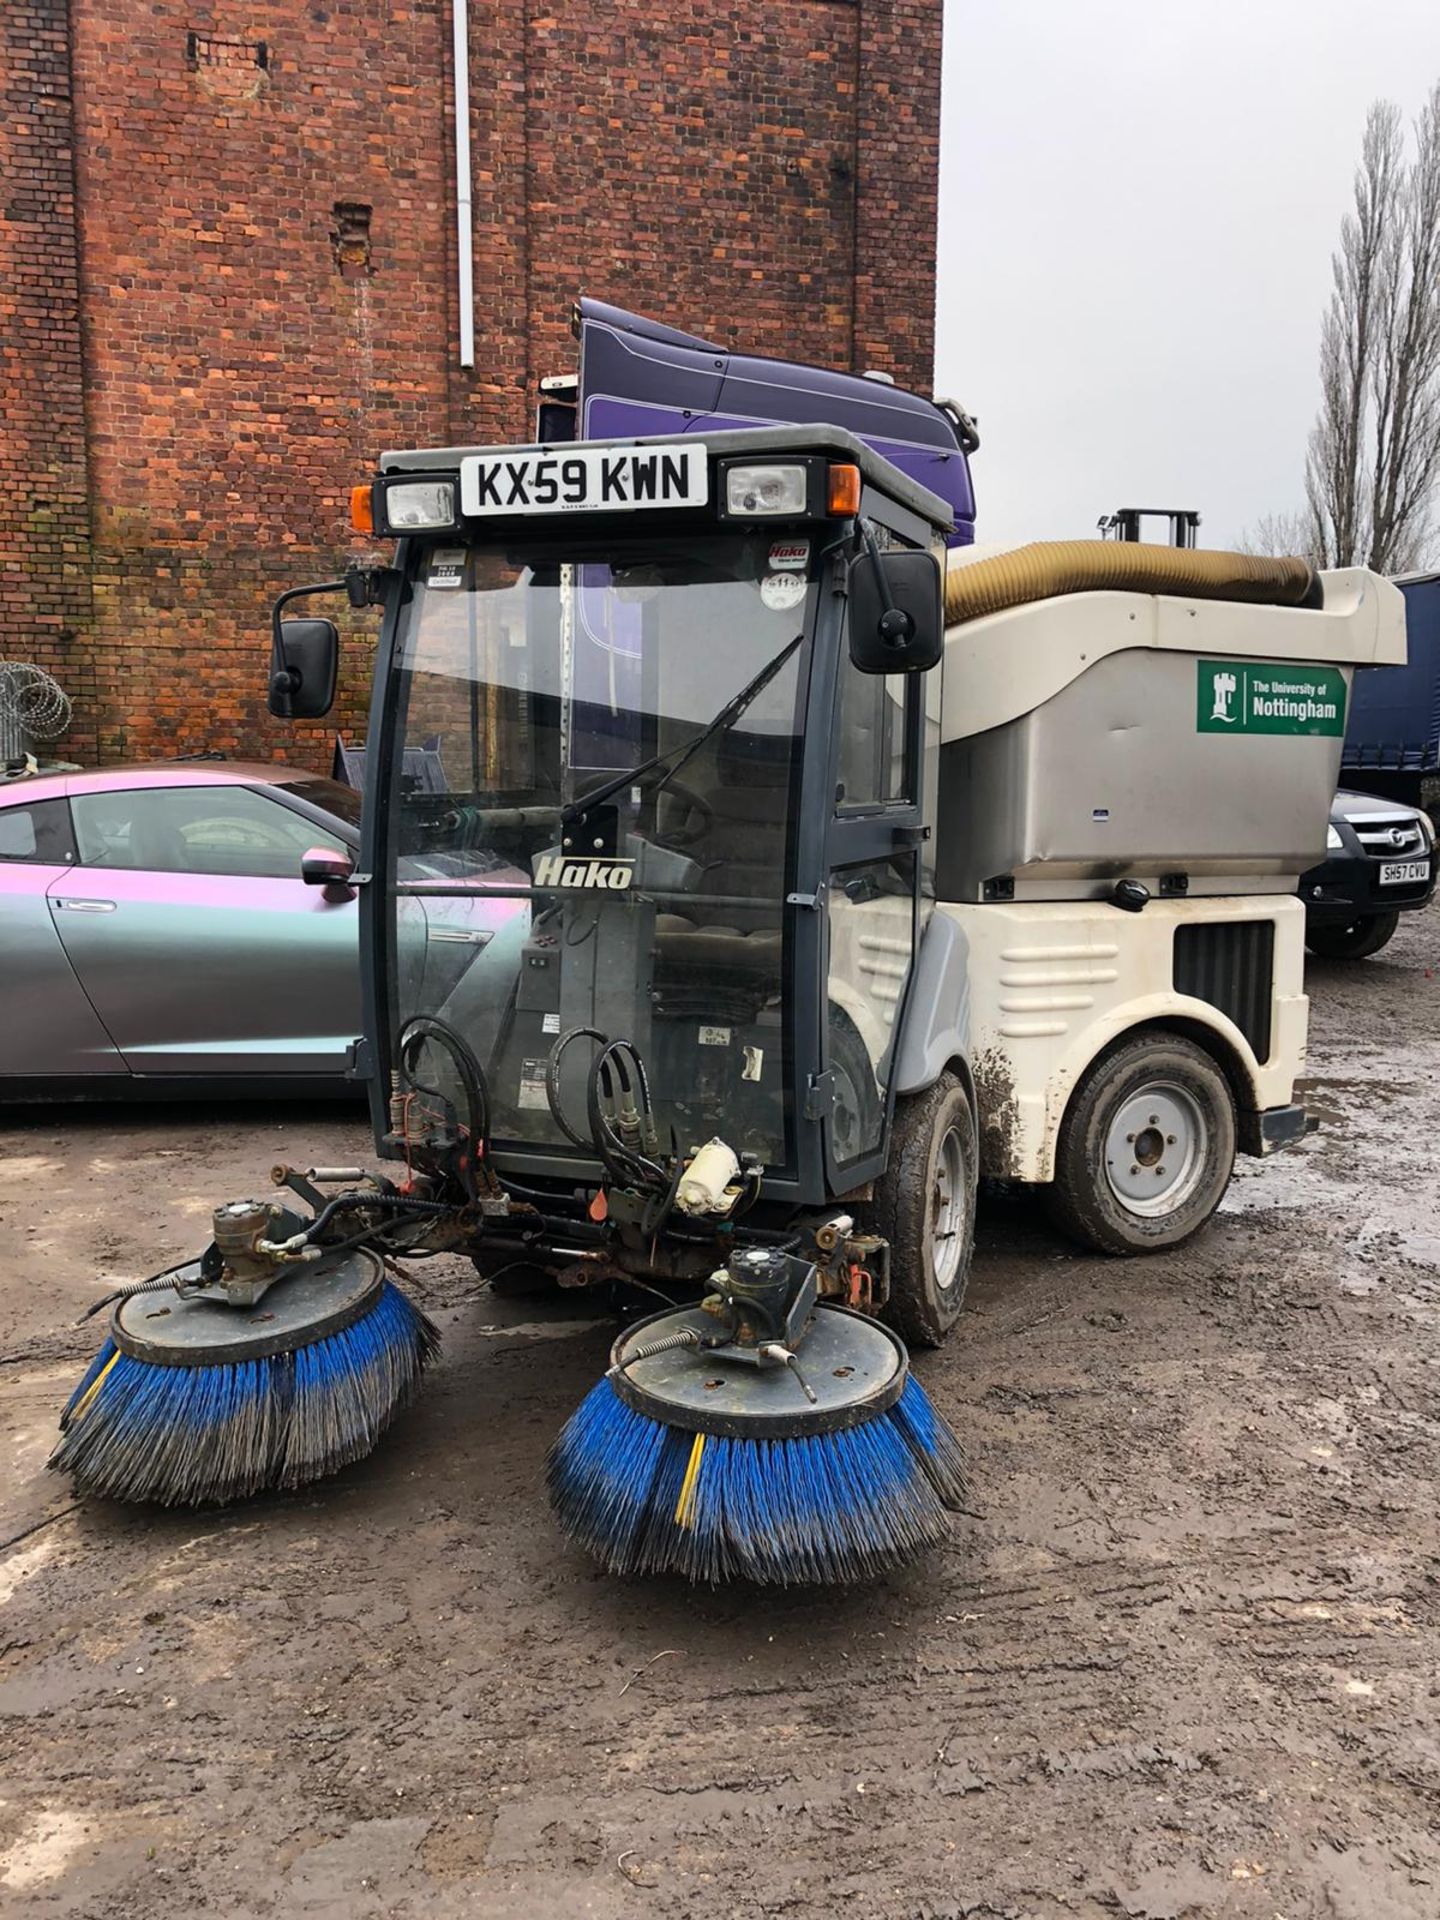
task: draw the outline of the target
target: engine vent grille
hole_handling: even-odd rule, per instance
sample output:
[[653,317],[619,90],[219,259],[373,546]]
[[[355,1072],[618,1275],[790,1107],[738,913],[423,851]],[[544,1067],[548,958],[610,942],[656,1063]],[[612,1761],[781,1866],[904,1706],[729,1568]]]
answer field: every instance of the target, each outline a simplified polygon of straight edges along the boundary
[[1176,992],[1205,1001],[1230,1018],[1245,1037],[1261,1065],[1267,1062],[1270,1056],[1275,926],[1271,920],[1187,924],[1176,928],[1173,955],[1173,981]]

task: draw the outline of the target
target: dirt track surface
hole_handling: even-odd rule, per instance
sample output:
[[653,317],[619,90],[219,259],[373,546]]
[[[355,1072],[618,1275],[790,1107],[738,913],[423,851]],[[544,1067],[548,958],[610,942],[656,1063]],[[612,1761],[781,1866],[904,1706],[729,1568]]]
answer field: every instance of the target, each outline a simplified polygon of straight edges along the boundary
[[1120,1264],[1070,1253],[1018,1204],[990,1208],[962,1332],[917,1370],[971,1445],[975,1509],[946,1553],[864,1592],[779,1598],[612,1582],[559,1540],[539,1487],[545,1446],[600,1370],[610,1328],[570,1297],[552,1309],[492,1299],[454,1262],[425,1278],[448,1348],[426,1395],[372,1459],[311,1492],[220,1513],[168,1515],[81,1505],[43,1467],[56,1410],[96,1343],[71,1323],[105,1279],[136,1278],[199,1246],[213,1201],[261,1187],[270,1162],[365,1158],[361,1118],[329,1111],[45,1111],[0,1129],[0,1428],[0,1776],[0,1908],[9,1916],[554,1916],[1096,1916],[1407,1920],[1439,1915],[1435,1364],[1439,1355],[1440,915],[1427,915],[1367,964],[1314,967],[1310,1097],[1325,1131],[1267,1166],[1245,1161],[1221,1219],[1181,1256]]

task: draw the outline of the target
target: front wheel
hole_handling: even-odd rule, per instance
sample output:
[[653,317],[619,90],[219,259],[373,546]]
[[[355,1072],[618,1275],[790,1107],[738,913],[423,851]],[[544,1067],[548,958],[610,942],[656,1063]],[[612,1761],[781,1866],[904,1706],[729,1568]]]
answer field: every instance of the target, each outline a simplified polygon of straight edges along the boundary
[[887,1316],[913,1345],[940,1346],[960,1316],[972,1258],[978,1169],[975,1122],[965,1087],[957,1076],[947,1071],[926,1092],[897,1100],[888,1165],[875,1187],[872,1215],[876,1230],[890,1242],[890,1297]]
[[1054,1182],[1043,1190],[1048,1210],[1064,1232],[1085,1246],[1110,1254],[1131,1255],[1175,1247],[1192,1236],[1211,1216],[1224,1194],[1232,1174],[1236,1147],[1235,1107],[1229,1084],[1219,1067],[1199,1046],[1183,1038],[1154,1030],[1135,1034],[1095,1062],[1077,1086],[1059,1131]]
[[1308,925],[1304,939],[1310,951],[1321,958],[1340,960],[1356,960],[1369,957],[1382,949],[1394,935],[1399,921],[1398,911],[1358,916],[1350,922]]

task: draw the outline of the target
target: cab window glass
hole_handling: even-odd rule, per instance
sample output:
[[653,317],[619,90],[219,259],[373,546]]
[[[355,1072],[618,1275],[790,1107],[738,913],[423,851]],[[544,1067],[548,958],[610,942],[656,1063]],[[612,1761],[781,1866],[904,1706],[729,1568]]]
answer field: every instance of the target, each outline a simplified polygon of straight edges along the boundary
[[323,828],[249,788],[218,785],[188,789],[141,789],[74,796],[72,803],[81,860],[87,867],[249,877],[298,878],[302,853],[326,840]]
[[841,813],[912,802],[912,777],[906,754],[906,715],[912,676],[867,674],[857,670],[846,656],[842,663],[836,802]]
[[0,808],[0,861],[52,865],[68,865],[75,859],[68,810],[63,799]]

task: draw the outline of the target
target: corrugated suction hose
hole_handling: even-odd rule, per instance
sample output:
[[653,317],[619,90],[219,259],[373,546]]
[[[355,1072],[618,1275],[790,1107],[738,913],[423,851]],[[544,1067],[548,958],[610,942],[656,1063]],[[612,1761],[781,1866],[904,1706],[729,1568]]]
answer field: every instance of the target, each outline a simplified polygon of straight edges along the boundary
[[968,564],[949,564],[945,585],[945,619],[948,626],[1054,596],[1108,590],[1295,606],[1313,598],[1317,583],[1312,567],[1302,558],[1255,556],[1215,550],[1178,549],[1140,543],[1092,541],[1036,542]]

